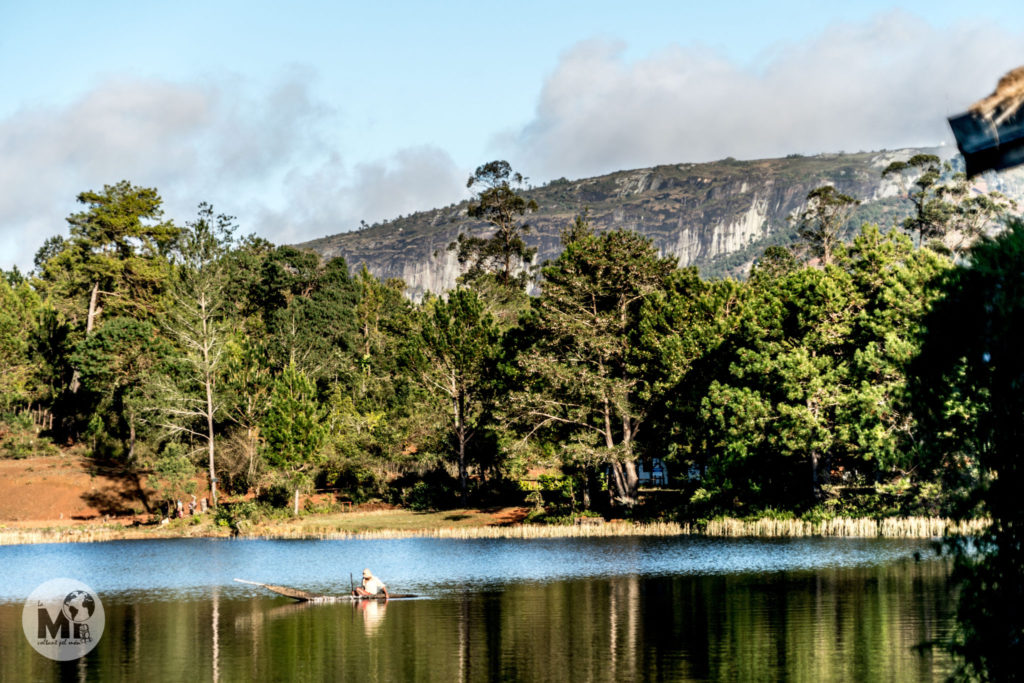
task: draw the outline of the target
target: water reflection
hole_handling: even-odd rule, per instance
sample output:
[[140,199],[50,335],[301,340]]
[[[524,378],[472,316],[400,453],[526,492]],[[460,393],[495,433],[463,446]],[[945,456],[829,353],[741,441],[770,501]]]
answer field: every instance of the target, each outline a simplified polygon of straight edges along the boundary
[[223,586],[222,598],[259,595],[261,590],[233,583],[234,576],[299,587],[316,592],[341,594],[350,591],[347,568],[371,564],[396,590],[432,595],[503,588],[516,582],[543,582],[593,577],[706,575],[729,573],[794,571],[887,564],[909,558],[927,548],[927,543],[895,539],[717,539],[684,537],[676,538],[512,539],[454,540],[417,538],[388,540],[290,541],[203,539],[174,539],[0,547],[0,563],[5,571],[0,580],[0,600],[21,601],[44,579],[68,574],[88,584],[105,598],[119,593],[146,600],[208,599],[211,586]]
[[[620,664],[626,670],[632,671],[635,665],[635,658],[637,634],[637,621],[636,616],[640,607],[638,581],[636,576],[612,581],[608,607],[608,630],[610,635],[609,652],[612,675],[619,673]],[[620,615],[624,617],[625,623],[620,625]]]
[[219,642],[220,620],[219,616],[220,598],[220,586],[215,586],[212,590],[212,616],[211,621],[212,643],[212,680],[216,683],[219,681],[219,661],[220,657],[219,646]]
[[[62,665],[41,658],[17,632],[5,631],[0,638],[0,680],[260,680],[620,681],[625,680],[939,680],[948,672],[949,662],[937,653],[915,653],[914,645],[943,636],[950,623],[947,566],[942,562],[895,561],[887,564],[785,571],[706,574],[664,574],[626,573],[610,577],[514,582],[461,591],[434,590],[428,599],[302,604],[255,591],[239,591],[229,584],[207,588],[201,599],[197,589],[182,590],[178,597],[155,599],[144,590],[104,596],[107,624],[100,646],[79,662]],[[0,624],[20,624],[20,602],[0,603]]]
[[375,600],[362,600],[355,603],[354,607],[362,614],[364,627],[366,635],[372,635],[378,631],[383,621],[385,615],[386,605],[385,601]]

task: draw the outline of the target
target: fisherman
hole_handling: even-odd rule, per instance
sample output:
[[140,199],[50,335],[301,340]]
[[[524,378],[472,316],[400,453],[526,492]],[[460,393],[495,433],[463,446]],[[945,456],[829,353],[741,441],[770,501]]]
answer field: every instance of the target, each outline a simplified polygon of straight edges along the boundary
[[362,574],[363,577],[361,585],[353,589],[353,595],[361,597],[374,597],[382,594],[386,600],[389,597],[386,585],[373,575],[369,568],[365,568]]

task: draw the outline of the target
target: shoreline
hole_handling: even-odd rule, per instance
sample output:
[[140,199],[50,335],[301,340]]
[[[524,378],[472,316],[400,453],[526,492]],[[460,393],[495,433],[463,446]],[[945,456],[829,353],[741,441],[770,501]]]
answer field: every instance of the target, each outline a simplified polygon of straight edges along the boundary
[[262,522],[234,533],[230,528],[212,525],[208,519],[198,523],[139,526],[126,526],[119,523],[85,524],[10,528],[0,525],[0,546],[57,543],[84,543],[125,540],[192,538],[211,538],[277,540],[362,540],[416,538],[473,539],[529,539],[656,536],[664,537],[685,536],[727,538],[795,538],[799,537],[927,539],[978,534],[987,523],[985,519],[958,523],[948,519],[919,517],[875,519],[863,518],[836,518],[819,522],[796,520],[717,518],[704,525],[669,522],[638,523],[619,521],[570,525],[514,524],[481,524],[443,525],[403,528],[391,527],[378,516],[375,524],[360,524],[356,519],[342,525],[335,519],[321,519],[311,516],[295,520]]

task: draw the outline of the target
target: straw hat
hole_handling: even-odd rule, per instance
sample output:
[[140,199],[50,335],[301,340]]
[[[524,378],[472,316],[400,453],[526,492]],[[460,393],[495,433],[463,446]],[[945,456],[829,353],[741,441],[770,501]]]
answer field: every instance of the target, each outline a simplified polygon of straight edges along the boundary
[[372,578],[372,574],[370,570],[371,569],[365,568],[362,573],[363,578]]

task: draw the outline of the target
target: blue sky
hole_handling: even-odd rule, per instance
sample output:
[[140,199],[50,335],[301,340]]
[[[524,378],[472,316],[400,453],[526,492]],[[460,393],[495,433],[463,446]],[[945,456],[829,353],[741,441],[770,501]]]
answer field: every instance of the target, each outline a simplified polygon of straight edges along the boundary
[[0,180],[0,267],[30,267],[33,254],[47,236],[67,233],[63,218],[75,210],[75,194],[123,179],[160,189],[170,218],[188,220],[201,200],[238,217],[241,228],[280,243],[308,239],[463,199],[465,179],[477,164],[504,157],[535,182],[655,164],[949,143],[944,119],[988,93],[1003,72],[1024,63],[1024,2],[769,2],[549,2],[487,3],[209,2],[0,2]]

